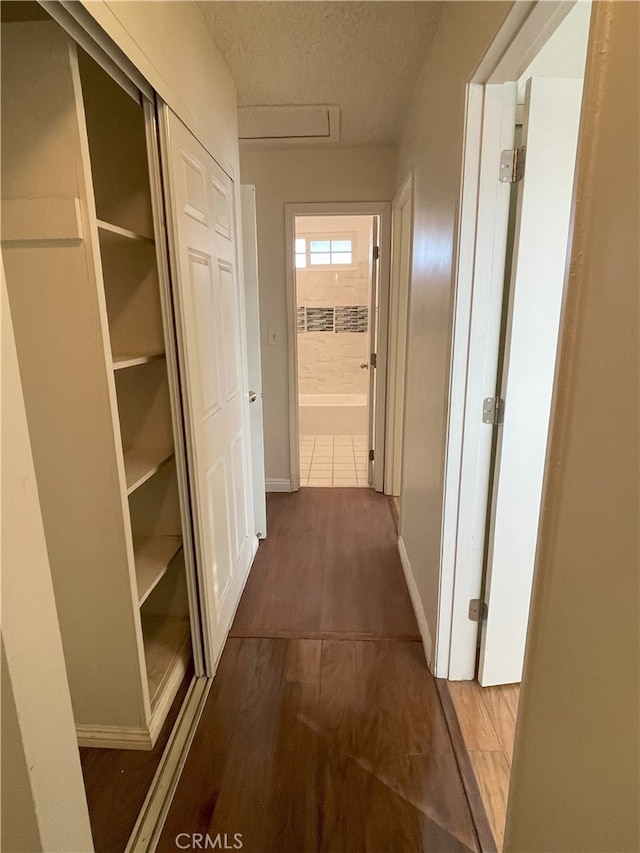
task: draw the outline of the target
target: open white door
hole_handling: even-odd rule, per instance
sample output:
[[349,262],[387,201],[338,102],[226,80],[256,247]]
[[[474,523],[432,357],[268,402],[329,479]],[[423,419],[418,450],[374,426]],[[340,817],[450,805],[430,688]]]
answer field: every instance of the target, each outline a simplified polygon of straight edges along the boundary
[[250,411],[250,422],[253,489],[254,522],[256,537],[265,538],[267,534],[265,471],[264,456],[263,405],[260,338],[259,294],[256,205],[255,186],[243,185],[241,189],[241,204],[245,307],[246,317],[247,351]]
[[523,139],[526,150],[525,174],[519,190],[513,268],[503,375],[504,423],[499,432],[485,595],[487,616],[482,633],[478,679],[483,686],[521,681],[533,573],[567,251],[583,80],[532,77],[527,86]]
[[170,244],[179,353],[184,381],[187,444],[189,453],[192,504],[205,634],[205,649],[211,674],[222,649],[257,545],[254,533],[250,480],[248,390],[247,385],[244,295],[239,285],[234,185],[228,175],[167,106],[161,104],[162,142],[168,213],[172,228]]
[[372,219],[371,244],[371,283],[369,313],[369,351],[372,356],[376,352],[376,357],[369,359],[368,419],[368,433],[369,449],[368,478],[369,484],[376,488],[376,483],[381,478],[376,476],[377,470],[380,465],[380,455],[382,448],[377,453],[378,439],[376,432],[377,399],[377,350],[378,316],[379,262],[379,221],[375,215]]
[[392,260],[389,329],[389,367],[387,401],[387,424],[384,480],[386,493],[399,498],[401,491],[402,449],[408,308],[411,272],[413,219],[413,176],[411,174],[392,203]]

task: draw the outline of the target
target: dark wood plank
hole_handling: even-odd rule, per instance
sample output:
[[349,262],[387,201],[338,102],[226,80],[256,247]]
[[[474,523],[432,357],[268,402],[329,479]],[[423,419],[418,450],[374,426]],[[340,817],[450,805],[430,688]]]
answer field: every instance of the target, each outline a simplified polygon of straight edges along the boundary
[[175,839],[180,832],[220,835],[242,832],[244,848],[256,853],[332,853],[336,851],[461,853],[478,849],[470,815],[433,677],[428,673],[419,643],[292,640],[229,639],[157,850],[176,850]]
[[275,751],[268,809],[269,821],[265,831],[264,850],[273,853],[289,850],[305,853],[318,853],[320,842],[320,819],[318,782],[323,752],[321,731],[318,723],[322,642],[315,640],[300,639],[287,642],[287,659],[278,733]]
[[230,633],[234,637],[384,638],[419,640],[419,631],[404,579],[397,549],[397,537],[387,498],[369,489],[304,489],[297,493],[268,495],[268,514],[269,536],[260,546]]
[[294,494],[271,494],[267,496],[269,536],[260,545],[230,632],[230,636],[272,636],[274,631],[282,629],[292,632],[292,636],[303,636],[307,629],[319,630],[322,601],[322,569],[318,565],[318,554],[325,550],[329,527],[328,506],[325,502],[306,499],[305,491]]
[[[339,640],[366,641],[378,641],[382,639],[373,632],[351,632],[345,635],[345,631],[305,631],[271,630],[268,636],[273,639],[297,639],[320,640]],[[391,638],[397,641],[419,643],[420,639],[412,633],[403,634],[399,633]],[[259,630],[248,631],[234,634],[234,638],[258,638],[262,636]]]
[[261,546],[221,661],[157,849],[174,852],[178,833],[200,833],[200,845],[218,843],[241,832],[244,849],[256,853],[464,853],[480,850],[436,685],[426,664],[397,551],[397,538],[387,500],[371,490],[307,489],[296,495],[269,495],[269,539]]
[[451,849],[476,849],[474,830],[435,686],[435,681],[427,669],[421,645],[413,643],[356,643],[358,662],[358,683],[362,693],[358,753],[360,762],[370,774],[394,792],[426,818],[422,823],[423,838],[433,836],[434,850],[441,830],[450,836]]
[[264,843],[269,793],[282,696],[287,649],[287,642],[262,639],[240,641],[246,646],[244,657],[246,661],[243,698],[238,710],[223,779],[214,813],[208,827],[209,835],[242,832],[245,849],[260,850]]
[[230,639],[227,643],[164,828],[159,849],[175,850],[175,838],[180,832],[227,833],[230,837],[236,832],[243,832],[247,849],[261,849],[262,827],[270,778],[270,772],[286,652],[286,641],[263,639]]
[[92,832],[96,853],[122,853],[130,836],[159,764],[163,753],[193,677],[193,670],[191,666],[177,693],[169,713],[153,750],[148,751],[83,748],[79,750]]
[[318,784],[321,808],[319,850],[327,852],[342,849],[361,849],[365,830],[365,820],[357,793],[363,775],[357,764],[357,721],[360,707],[355,642],[333,641],[323,641],[321,661],[320,700],[318,710],[318,727],[323,740]]

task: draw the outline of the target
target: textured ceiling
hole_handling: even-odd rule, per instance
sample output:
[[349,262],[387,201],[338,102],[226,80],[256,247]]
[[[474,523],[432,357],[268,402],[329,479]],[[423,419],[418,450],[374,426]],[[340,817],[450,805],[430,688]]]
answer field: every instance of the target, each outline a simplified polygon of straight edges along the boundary
[[416,79],[423,65],[438,25],[443,4],[439,2],[317,2],[274,2],[210,1],[200,3],[206,23],[229,68],[238,90],[238,105],[337,104],[341,110],[341,143],[347,145],[396,143]]

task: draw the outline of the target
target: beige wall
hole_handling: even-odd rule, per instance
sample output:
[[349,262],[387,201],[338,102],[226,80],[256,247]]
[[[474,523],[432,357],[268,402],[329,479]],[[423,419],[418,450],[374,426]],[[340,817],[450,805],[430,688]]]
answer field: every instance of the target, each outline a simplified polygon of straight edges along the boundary
[[639,365],[639,199],[640,175],[638,34],[640,30],[640,5],[634,2],[597,3],[586,77],[572,258],[566,298],[546,482],[507,821],[505,851],[599,851],[636,851],[640,850],[639,659]]
[[[2,849],[14,851],[89,851],[93,849],[74,726],[24,412],[8,308],[4,304],[2,378],[3,484],[2,529],[2,643],[6,661],[3,666],[3,737],[19,733],[22,740],[2,754]],[[238,157],[236,94],[231,78],[206,28],[197,5],[179,2],[107,2],[92,0],[83,4],[169,105],[208,146],[226,169],[237,175]],[[5,488],[12,499],[5,500]]]
[[29,438],[5,283],[2,275],[2,586],[2,817],[0,847],[5,851],[64,853],[71,850],[88,851],[93,849],[67,680]]
[[399,150],[396,185],[398,189],[412,167],[415,175],[413,254],[408,330],[401,513],[401,533],[433,642],[437,615],[443,497],[445,440],[453,298],[453,263],[455,255],[455,230],[460,187],[466,83],[510,9],[511,3],[457,2],[445,4],[442,20],[423,70]]
[[[267,150],[242,150],[241,155],[241,182],[256,185],[261,323],[261,343],[264,399],[265,463],[267,479],[290,479],[287,323],[287,303],[285,249],[285,203],[385,201],[393,198],[396,149],[388,147],[363,148],[319,148]],[[279,331],[279,345],[268,346],[267,334],[270,328]]]
[[86,9],[141,72],[160,95],[207,146],[225,168],[235,170],[238,164],[237,111],[236,90],[226,66],[211,37],[197,3],[166,0],[152,0],[148,2],[122,2],[111,0],[82,0]]

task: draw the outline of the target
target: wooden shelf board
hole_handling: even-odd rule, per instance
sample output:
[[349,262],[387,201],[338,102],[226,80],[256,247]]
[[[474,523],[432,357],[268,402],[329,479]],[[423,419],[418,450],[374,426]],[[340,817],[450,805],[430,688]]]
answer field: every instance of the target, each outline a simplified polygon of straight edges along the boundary
[[163,697],[164,691],[170,688],[175,682],[179,683],[177,670],[186,670],[186,663],[190,654],[190,624],[188,619],[175,616],[143,616],[142,623],[146,665],[149,688],[149,695],[152,711]]
[[97,225],[100,232],[104,235],[113,235],[117,237],[153,244],[155,241],[150,237],[102,220],[97,220]]
[[147,363],[154,360],[160,359],[165,357],[165,352],[154,352],[143,354],[117,354],[113,356],[113,369],[116,370],[124,369]]
[[129,495],[154,475],[174,454],[173,448],[165,450],[145,450],[135,449],[125,450],[124,459],[126,476],[127,494]]
[[182,538],[178,536],[156,536],[152,537],[134,537],[134,552],[139,604],[143,603],[164,575],[171,561],[182,545]]

